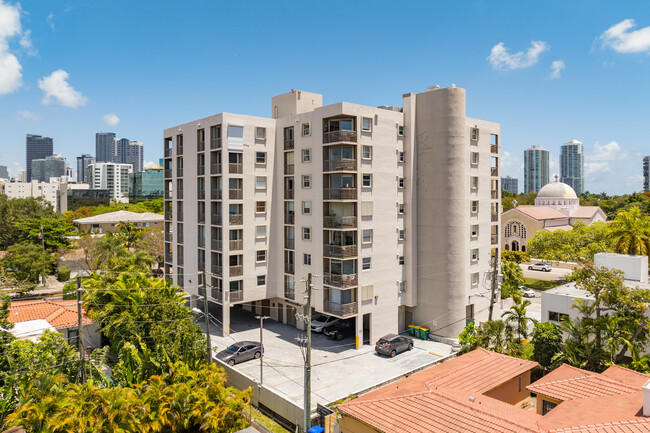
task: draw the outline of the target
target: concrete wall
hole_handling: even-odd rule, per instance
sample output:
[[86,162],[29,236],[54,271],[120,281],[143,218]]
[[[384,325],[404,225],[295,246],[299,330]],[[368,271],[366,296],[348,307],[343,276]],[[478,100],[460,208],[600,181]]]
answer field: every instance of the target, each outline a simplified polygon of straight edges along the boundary
[[531,374],[529,370],[528,372],[524,373],[485,393],[486,396],[508,403],[513,405],[529,397],[530,393],[526,388],[531,382]]
[[346,414],[342,413],[339,422],[339,433],[376,433],[381,431],[379,430],[375,429],[366,424],[359,421]]
[[607,253],[598,253],[594,255],[594,265],[598,267],[605,267],[611,269],[616,269],[622,271],[626,280],[637,281],[637,282],[646,283],[648,282],[648,256]]

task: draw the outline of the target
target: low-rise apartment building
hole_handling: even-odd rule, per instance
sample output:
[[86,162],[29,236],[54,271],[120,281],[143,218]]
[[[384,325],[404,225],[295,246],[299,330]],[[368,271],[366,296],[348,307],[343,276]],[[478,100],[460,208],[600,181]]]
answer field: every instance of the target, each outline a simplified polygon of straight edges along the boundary
[[108,162],[95,162],[87,165],[85,178],[91,190],[100,189],[109,190],[111,201],[118,202],[124,202],[128,203],[129,185],[129,174],[133,172],[133,166],[130,164],[124,164]]
[[403,95],[403,107],[372,107],[342,102],[324,106],[320,94],[294,91],[272,98],[272,118],[221,113],[164,130],[165,220],[165,271],[191,295],[203,294],[204,274],[210,299],[221,304],[223,330],[228,331],[230,308],[238,303],[282,322],[305,327],[296,317],[305,312],[304,281],[310,272],[313,276],[312,306],[316,311],[344,319],[356,319],[357,344],[370,344],[386,333],[404,331],[410,323],[430,328],[434,334],[455,338],[469,320],[485,320],[490,302],[488,279],[492,249],[498,247],[500,186],[499,181],[499,124],[465,117],[465,89],[453,87]]

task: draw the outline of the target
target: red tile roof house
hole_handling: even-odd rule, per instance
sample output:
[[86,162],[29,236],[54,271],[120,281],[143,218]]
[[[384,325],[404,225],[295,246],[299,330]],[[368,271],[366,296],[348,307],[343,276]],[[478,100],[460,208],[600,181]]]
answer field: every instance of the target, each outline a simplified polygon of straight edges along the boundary
[[[78,334],[78,316],[76,300],[26,300],[24,301],[12,301],[9,307],[9,313],[8,320],[15,325],[10,331],[18,338],[35,340],[47,329],[61,333],[71,345],[76,346],[76,338]],[[84,311],[82,311],[83,337],[84,346],[96,348],[101,347],[101,340],[99,332],[99,325],[91,320]]]
[[481,349],[460,356],[336,406],[340,412],[339,433],[410,433],[414,432],[471,433],[499,432],[504,433],[626,433],[650,432],[650,376],[614,366],[599,374],[563,365],[534,383],[530,384],[531,370],[538,364]]

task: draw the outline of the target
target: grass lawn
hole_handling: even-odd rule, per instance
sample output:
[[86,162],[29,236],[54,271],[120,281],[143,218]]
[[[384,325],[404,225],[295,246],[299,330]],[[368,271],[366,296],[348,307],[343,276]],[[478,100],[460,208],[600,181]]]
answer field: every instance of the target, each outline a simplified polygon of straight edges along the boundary
[[288,433],[288,431],[274,421],[263,414],[258,410],[254,406],[252,409],[252,415],[253,419],[269,430],[273,433]]
[[550,281],[527,278],[524,278],[524,285],[535,290],[544,291],[558,286],[564,284],[564,281]]

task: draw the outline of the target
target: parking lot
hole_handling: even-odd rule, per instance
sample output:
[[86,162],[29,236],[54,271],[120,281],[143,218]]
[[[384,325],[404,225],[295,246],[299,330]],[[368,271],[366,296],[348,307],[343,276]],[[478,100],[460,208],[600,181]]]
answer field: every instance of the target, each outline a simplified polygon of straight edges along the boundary
[[[394,358],[387,358],[375,354],[373,345],[356,350],[354,338],[347,338],[340,341],[334,341],[321,334],[312,333],[312,410],[319,403],[325,405],[423,367],[451,354],[451,346],[433,341],[414,340],[414,350],[401,353]],[[265,351],[263,361],[263,385],[297,405],[303,406],[303,356],[297,338],[307,334],[291,326],[272,320],[265,320],[263,342]],[[248,340],[259,341],[259,320],[254,319],[254,314],[241,310],[232,309],[231,314],[231,334],[227,337],[220,337],[222,331],[212,324],[211,332],[213,349],[217,352],[236,342]],[[256,381],[260,381],[260,360],[251,360],[235,365],[235,369]]]

